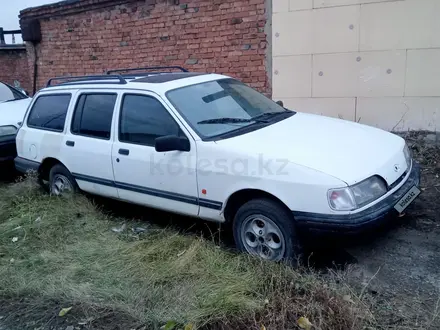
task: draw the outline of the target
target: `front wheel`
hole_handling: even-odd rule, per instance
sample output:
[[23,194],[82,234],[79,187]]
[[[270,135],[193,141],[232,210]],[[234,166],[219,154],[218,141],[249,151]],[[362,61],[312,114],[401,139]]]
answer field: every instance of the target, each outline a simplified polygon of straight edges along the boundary
[[59,196],[63,196],[71,194],[77,192],[78,188],[75,180],[69,171],[61,164],[57,164],[52,167],[49,174],[49,187],[51,195]]
[[290,260],[297,258],[300,254],[300,245],[296,235],[293,216],[290,213],[283,205],[269,199],[256,199],[248,202],[241,206],[237,212],[234,219],[233,228],[234,237],[237,247],[241,250],[271,261]]

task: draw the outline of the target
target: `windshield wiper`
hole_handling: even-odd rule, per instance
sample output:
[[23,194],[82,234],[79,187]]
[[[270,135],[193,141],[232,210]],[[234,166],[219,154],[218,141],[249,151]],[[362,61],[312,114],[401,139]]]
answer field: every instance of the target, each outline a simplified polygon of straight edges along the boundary
[[203,120],[197,123],[198,124],[220,124],[239,123],[247,123],[252,122],[267,123],[267,121],[254,118],[244,119],[246,118],[238,118],[226,117],[222,117],[220,118],[215,118],[211,119]]
[[279,112],[267,112],[256,116],[251,119],[258,120],[259,120],[263,118],[267,119],[278,116],[279,115],[289,113],[291,112],[287,110]]

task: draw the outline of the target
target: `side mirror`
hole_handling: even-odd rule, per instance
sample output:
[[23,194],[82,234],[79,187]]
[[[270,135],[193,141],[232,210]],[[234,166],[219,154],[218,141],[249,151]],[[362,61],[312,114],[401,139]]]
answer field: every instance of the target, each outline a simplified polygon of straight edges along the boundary
[[189,140],[185,137],[181,137],[174,135],[170,135],[161,137],[155,139],[155,149],[157,152],[178,151],[190,151],[190,144]]
[[277,103],[277,104],[283,107],[284,107],[283,101],[279,100],[275,102]]

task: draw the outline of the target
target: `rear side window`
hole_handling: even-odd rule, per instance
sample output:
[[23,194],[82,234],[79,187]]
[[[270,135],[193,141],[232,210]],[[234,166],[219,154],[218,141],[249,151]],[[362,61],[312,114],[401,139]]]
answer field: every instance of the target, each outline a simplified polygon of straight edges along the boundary
[[54,94],[52,95],[47,95],[39,96],[33,105],[26,124],[30,127],[61,132],[63,131],[67,112],[72,94]]
[[82,94],[79,98],[75,110],[72,122],[71,131],[74,134],[82,135],[97,138],[106,139],[110,139],[112,118],[117,95],[115,94],[106,94],[94,93],[92,94]]
[[155,145],[155,139],[162,136],[171,135],[179,135],[180,129],[178,125],[160,102],[156,99],[150,96],[126,94],[123,99],[121,108],[119,134],[119,140],[123,142],[153,146]]

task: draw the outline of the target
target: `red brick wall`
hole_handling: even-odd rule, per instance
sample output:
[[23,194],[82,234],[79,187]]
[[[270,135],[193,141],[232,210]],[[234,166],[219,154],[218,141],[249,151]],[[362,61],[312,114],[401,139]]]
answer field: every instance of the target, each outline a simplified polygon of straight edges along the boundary
[[[79,2],[49,5],[21,11],[21,20],[37,17],[40,19],[43,39],[37,48],[39,68],[38,83],[39,88],[51,77],[62,75],[78,75],[103,72],[108,69],[163,65],[181,65],[192,71],[215,72],[233,76],[266,93],[271,93],[265,66],[266,46],[265,26],[266,22],[265,0],[179,0],[144,0],[140,1],[84,0]],[[33,63],[33,49],[29,46],[29,62]]]
[[0,81],[8,83],[14,87],[14,81],[19,81],[21,87],[30,93],[32,92],[31,81],[29,75],[28,61],[26,54],[26,50],[12,50],[0,49]]

